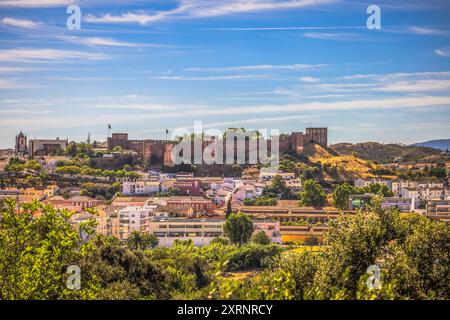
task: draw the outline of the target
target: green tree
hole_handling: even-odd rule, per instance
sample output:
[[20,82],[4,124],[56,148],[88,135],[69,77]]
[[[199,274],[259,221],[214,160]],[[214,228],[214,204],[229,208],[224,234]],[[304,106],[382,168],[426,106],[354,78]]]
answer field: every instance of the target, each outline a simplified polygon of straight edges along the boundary
[[381,195],[385,197],[389,197],[393,196],[393,192],[384,184],[378,183],[374,183],[370,184],[361,191],[368,193]]
[[267,236],[265,232],[261,230],[253,235],[251,239],[252,242],[263,245],[266,245],[271,243],[271,239]]
[[303,243],[305,245],[311,246],[315,246],[319,245],[319,239],[315,236],[309,236],[307,237],[306,237]]
[[348,208],[349,195],[356,193],[354,189],[350,184],[346,183],[345,183],[337,186],[334,191],[332,197],[333,195],[333,204],[337,209],[342,210],[347,210]]
[[241,245],[248,242],[252,235],[254,228],[253,222],[251,217],[241,212],[237,213],[233,213],[229,215],[226,219],[224,226],[224,231],[232,243]]
[[283,199],[288,199],[292,197],[291,191],[287,186],[286,182],[283,179],[281,175],[275,175],[275,176],[270,185],[264,188],[263,193],[266,198],[275,198],[279,197]]
[[152,248],[156,247],[159,243],[159,239],[153,234],[144,234],[143,237],[143,248],[145,249]]
[[[69,220],[72,214],[66,210],[57,210],[50,206],[35,202],[23,204],[18,215],[15,200],[6,200],[7,210],[1,213],[0,226],[0,299],[4,300],[21,299],[53,299],[93,298],[96,292],[96,288],[93,283],[84,279],[80,290],[70,290],[66,284],[69,276],[66,272],[69,265],[78,265],[79,259],[90,253],[90,245],[82,243],[78,234],[71,226]],[[35,216],[36,212],[40,212],[40,216]]]
[[142,233],[138,231],[133,231],[129,236],[127,240],[127,247],[132,250],[142,249],[142,248],[144,245],[144,238]]
[[326,204],[326,195],[321,185],[313,180],[306,180],[303,186],[303,191],[299,193],[299,206],[314,206],[321,207]]

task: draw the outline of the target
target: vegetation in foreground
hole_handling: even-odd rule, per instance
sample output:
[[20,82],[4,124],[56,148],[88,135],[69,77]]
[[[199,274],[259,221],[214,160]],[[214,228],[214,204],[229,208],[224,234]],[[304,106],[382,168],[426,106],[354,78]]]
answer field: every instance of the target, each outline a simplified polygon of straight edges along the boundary
[[[69,225],[70,211],[57,212],[53,207],[39,203],[23,204],[20,213],[16,213],[14,201],[7,201],[7,208],[1,213],[0,226],[0,299],[7,299],[450,299],[450,237],[448,225],[417,215],[401,216],[396,210],[382,210],[375,199],[371,207],[355,215],[343,215],[330,223],[330,230],[326,235],[324,245],[310,250],[283,250],[280,246],[268,243],[262,234],[251,238],[247,236],[248,221],[235,214],[229,223],[231,232],[246,232],[245,236],[232,239],[216,238],[210,246],[196,247],[190,241],[178,242],[171,248],[155,247],[155,239],[134,237],[127,246],[121,246],[117,239],[93,234],[93,221],[80,226],[81,233],[91,235],[90,240],[82,241],[77,231]],[[381,268],[381,288],[369,290],[366,285],[368,266],[378,264]],[[66,284],[70,276],[66,268],[76,264],[81,270],[81,290],[70,290]],[[242,222],[246,227],[232,226]]]

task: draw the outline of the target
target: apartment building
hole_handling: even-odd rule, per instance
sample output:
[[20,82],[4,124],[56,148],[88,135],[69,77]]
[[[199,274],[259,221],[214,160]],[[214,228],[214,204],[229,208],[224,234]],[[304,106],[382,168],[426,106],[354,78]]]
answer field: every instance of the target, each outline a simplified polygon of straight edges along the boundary
[[119,224],[119,240],[126,240],[133,231],[137,231],[147,233],[149,232],[149,222],[157,206],[151,205],[147,205],[143,206],[131,206],[118,210]]
[[149,224],[149,231],[159,238],[159,246],[172,246],[175,240],[192,240],[196,246],[200,246],[209,245],[213,238],[224,235],[223,228],[224,220],[214,219],[187,219],[169,218],[166,216],[151,217]]
[[446,194],[445,188],[403,188],[401,192],[401,196],[405,198],[409,198],[414,199],[415,207],[416,208],[418,208],[421,202],[433,199],[444,199],[445,197],[445,192]]
[[[402,197],[384,197],[382,200],[381,207],[384,209],[396,208],[401,212],[413,212],[415,208],[415,202],[414,198]],[[364,209],[370,202],[372,195],[367,193],[365,194],[350,195],[348,205],[349,210]]]
[[[149,232],[158,237],[160,246],[172,246],[175,240],[192,240],[196,246],[200,246],[209,245],[215,237],[224,236],[223,226],[226,220],[221,219],[201,219],[169,218],[167,214],[159,214],[158,216],[154,216],[150,219],[149,226]],[[254,220],[254,234],[263,230],[273,243],[281,244],[280,223],[277,221],[265,219]]]
[[359,178],[361,179],[356,179],[354,182],[355,187],[362,188],[368,187],[369,185],[374,184],[383,184],[387,186],[391,191],[392,189],[392,181],[387,179],[375,179],[377,178],[369,179],[363,179]]
[[426,215],[433,219],[442,220],[449,222],[450,222],[450,199],[443,200],[441,199],[436,199],[432,200],[428,200],[427,202],[426,209]]
[[138,181],[131,181],[123,182],[122,187],[122,191],[123,195],[127,196],[140,195],[148,195],[159,192],[161,191],[160,184],[161,186],[161,182],[157,181],[145,181],[142,180]]

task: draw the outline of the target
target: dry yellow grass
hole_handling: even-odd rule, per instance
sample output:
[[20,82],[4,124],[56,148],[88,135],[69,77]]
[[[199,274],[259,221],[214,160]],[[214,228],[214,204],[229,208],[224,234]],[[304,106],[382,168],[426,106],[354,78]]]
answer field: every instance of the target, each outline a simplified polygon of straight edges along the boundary
[[[329,152],[324,148],[319,145],[314,145],[313,148],[314,148],[310,154],[312,154],[308,159],[312,162],[319,163],[323,166],[327,166],[331,168],[335,168],[340,177],[345,179],[368,178],[372,178],[377,176],[370,172],[371,170],[379,168],[379,165],[367,160],[362,159],[352,155],[347,155],[343,156],[339,155],[334,155]],[[386,178],[394,178],[396,177],[390,176],[383,176]]]

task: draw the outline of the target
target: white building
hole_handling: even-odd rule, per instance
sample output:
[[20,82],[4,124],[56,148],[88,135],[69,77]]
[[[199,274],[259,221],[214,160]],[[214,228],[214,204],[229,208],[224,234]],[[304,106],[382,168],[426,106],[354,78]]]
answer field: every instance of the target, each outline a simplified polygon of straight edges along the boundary
[[152,194],[160,191],[160,188],[161,182],[157,181],[130,181],[126,182],[123,182],[122,191],[123,195],[129,196],[134,195],[143,195]]
[[415,204],[415,208],[418,208],[421,202],[423,201],[435,199],[444,199],[445,197],[445,189],[443,188],[402,188],[401,191],[401,196],[405,198],[409,198],[414,199]]
[[254,234],[255,234],[263,230],[272,242],[273,243],[281,244],[282,240],[280,230],[280,222],[275,220],[254,220],[254,229],[255,227]]
[[369,185],[374,184],[383,184],[387,186],[391,191],[392,189],[392,182],[391,180],[383,179],[375,179],[377,178],[369,179],[361,179],[361,178],[355,180],[355,187],[362,188],[368,187]]
[[260,181],[267,181],[272,180],[276,177],[275,176],[279,175],[285,180],[295,179],[295,173],[276,172],[272,171],[261,171],[260,175],[259,176]]
[[154,217],[150,220],[149,227],[149,231],[159,238],[159,246],[172,246],[175,240],[192,240],[196,246],[200,246],[209,245],[212,239],[219,236],[223,236],[223,228],[224,220],[196,219],[182,219],[162,217]]
[[[192,240],[195,246],[200,246],[209,245],[215,237],[224,236],[223,226],[226,220],[218,219],[190,219],[168,218],[167,215],[161,215],[157,216],[153,216],[149,222],[149,231],[159,238],[159,246],[172,246],[175,240]],[[254,225],[255,229],[254,234],[263,230],[269,238],[275,243],[281,244],[281,240],[280,225],[279,221],[270,220],[255,220]]]
[[119,216],[119,234],[121,240],[126,240],[133,231],[138,231],[146,233],[150,232],[149,231],[149,222],[157,206],[154,205],[141,206],[143,207],[135,206],[130,206],[123,209],[119,210],[118,214]]

